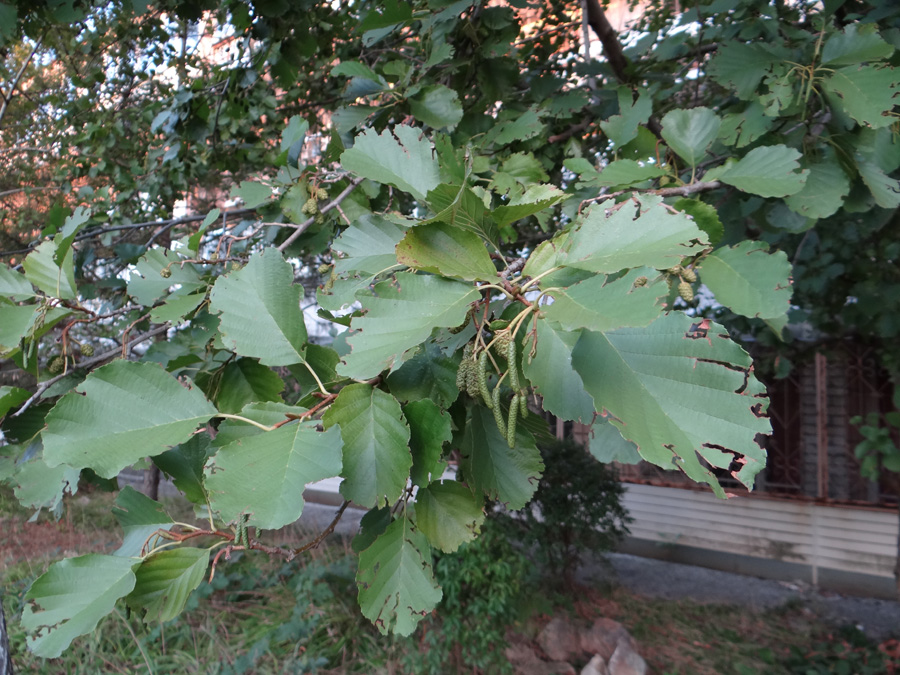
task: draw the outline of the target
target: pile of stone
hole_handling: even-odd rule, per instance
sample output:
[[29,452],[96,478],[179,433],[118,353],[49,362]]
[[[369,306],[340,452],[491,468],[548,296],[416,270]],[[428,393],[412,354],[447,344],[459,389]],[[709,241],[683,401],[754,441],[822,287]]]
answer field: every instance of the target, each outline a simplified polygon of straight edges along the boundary
[[[592,623],[557,617],[550,621],[536,639],[537,647],[526,645],[513,645],[506,650],[506,656],[514,666],[516,675],[646,675],[648,669],[644,660],[638,653],[634,639],[620,623],[606,618],[598,618]],[[584,663],[588,664],[578,673],[572,663]]]

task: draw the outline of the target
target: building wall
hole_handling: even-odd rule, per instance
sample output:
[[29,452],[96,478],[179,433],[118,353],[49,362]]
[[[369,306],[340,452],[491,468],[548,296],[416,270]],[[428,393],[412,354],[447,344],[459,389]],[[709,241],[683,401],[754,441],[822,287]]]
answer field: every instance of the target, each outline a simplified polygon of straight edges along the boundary
[[634,520],[630,526],[631,536],[625,550],[649,556],[787,580],[798,580],[839,591],[895,598],[896,588],[893,575],[898,543],[898,513],[883,509],[824,505],[809,501],[750,496],[720,500],[708,492],[640,484],[627,484],[624,502]]

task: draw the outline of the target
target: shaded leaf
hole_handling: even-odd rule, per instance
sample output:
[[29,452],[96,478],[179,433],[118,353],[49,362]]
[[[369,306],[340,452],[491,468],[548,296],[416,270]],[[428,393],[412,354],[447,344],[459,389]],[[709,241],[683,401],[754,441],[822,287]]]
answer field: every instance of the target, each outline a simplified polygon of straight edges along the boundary
[[785,202],[789,208],[797,213],[813,219],[819,219],[828,217],[836,213],[842,207],[845,197],[850,193],[850,180],[838,161],[833,156],[821,161],[808,164],[809,173],[805,184],[800,191],[786,198]]
[[647,278],[656,275],[656,270],[649,268],[634,268],[622,277],[611,279],[602,275],[597,275],[564,289],[550,291],[555,301],[542,310],[547,319],[560,325],[563,329],[571,331],[583,328],[603,332],[626,326],[646,326],[658,317],[663,309],[658,300],[668,294],[666,285],[649,284],[635,287],[635,281],[641,277]]
[[140,458],[160,454],[169,447],[188,440],[198,425],[205,423],[217,412],[198,389],[187,388],[174,377],[155,364],[117,360],[92,372],[75,391],[64,396],[46,417],[47,428],[43,431],[44,457],[50,467],[65,463],[75,468],[91,468],[102,477],[111,478]]
[[260,253],[254,254],[244,268],[221,277],[216,282],[210,294],[211,309],[220,312],[220,328],[223,343],[238,354],[258,358],[261,364],[276,366],[298,363],[304,360],[307,334],[300,304],[301,286],[293,284],[294,274],[293,269],[276,248],[270,247]]
[[373,274],[383,271],[397,264],[395,248],[404,236],[407,230],[396,223],[374,214],[369,214],[363,216],[345,229],[332,245],[333,249],[344,254],[341,258],[335,257],[334,268],[337,274],[355,271]]
[[496,243],[498,235],[497,227],[486,214],[486,210],[482,199],[469,188],[446,184],[441,184],[428,193],[428,203],[436,214],[432,219],[422,224],[426,224],[437,221],[465,229],[477,234],[488,242]]
[[672,206],[677,210],[685,213],[692,217],[695,223],[707,236],[710,243],[715,244],[724,236],[724,226],[719,217],[717,210],[711,205],[696,199],[681,198]]
[[593,272],[613,273],[625,268],[646,266],[658,269],[665,269],[679,263],[682,258],[693,253],[696,245],[694,240],[705,241],[704,235],[692,220],[681,214],[672,214],[662,207],[660,198],[653,196],[642,196],[641,208],[636,208],[633,202],[625,202],[608,217],[605,209],[598,206],[592,207],[585,218],[570,231],[561,247],[565,254],[563,264]]
[[704,107],[698,107],[689,109],[676,109],[667,113],[661,120],[662,128],[661,135],[671,149],[679,155],[689,166],[694,167],[705,157],[708,148],[718,135],[721,121],[716,112]]
[[599,172],[598,176],[590,181],[590,185],[603,186],[628,186],[666,175],[666,171],[654,165],[642,165],[631,159],[622,159],[611,162]]
[[396,256],[399,263],[423,271],[471,281],[495,281],[498,274],[482,239],[475,233],[439,222],[420,226],[409,230],[396,248]]
[[413,484],[424,487],[442,475],[445,465],[442,459],[443,444],[450,441],[452,437],[450,416],[430,400],[416,400],[402,407],[410,429],[410,438],[409,445],[412,457],[412,466],[410,474]]
[[718,179],[743,191],[766,197],[783,197],[798,193],[804,186],[809,171],[799,169],[800,152],[783,145],[756,147],[736,163],[731,165],[718,175]]
[[421,200],[440,183],[437,161],[433,158],[431,143],[420,136],[419,130],[403,125],[397,125],[392,131],[386,130],[379,135],[375,130],[370,129],[357,136],[353,147],[342,154],[341,163],[346,170],[378,182],[392,185]]
[[[134,297],[137,302],[150,307],[172,287],[179,287],[178,295],[186,295],[206,286],[199,276],[193,265],[188,264],[183,266],[179,264],[180,258],[174,253],[165,249],[155,248],[147,251],[136,264],[137,273],[130,276],[127,287],[128,294]],[[168,266],[170,277],[161,276],[160,271]]]
[[112,511],[124,533],[122,545],[115,551],[114,555],[125,557],[140,557],[143,552],[143,548],[148,539],[159,530],[169,530],[174,523],[160,503],[142,494],[130,486],[126,486],[118,494]]
[[326,429],[338,424],[343,442],[343,463],[341,493],[345,498],[368,508],[392,503],[400,496],[407,483],[412,460],[408,446],[410,432],[399,403],[394,397],[367,384],[356,384],[345,387],[323,417]]
[[625,464],[638,464],[642,459],[634,443],[623,438],[618,429],[610,422],[608,418],[598,417],[591,427],[588,447],[591,454],[599,461],[603,463],[619,462]]
[[238,413],[247,403],[266,401],[281,401],[281,393],[285,385],[283,380],[269,368],[250,358],[241,358],[226,364],[221,373],[221,379],[217,387],[217,394],[214,398],[217,407],[222,413]]
[[822,85],[825,92],[831,95],[831,100],[861,125],[877,128],[890,126],[897,118],[890,114],[894,107],[897,94],[900,89],[900,76],[894,68],[887,66],[861,65],[853,65],[837,70],[826,77]]
[[352,352],[344,357],[344,363],[337,368],[339,374],[358,379],[367,379],[392,366],[400,354],[424,341],[434,328],[458,326],[464,320],[470,303],[481,296],[472,285],[438,277],[399,273],[394,281],[381,282],[375,286],[374,295],[360,299],[367,314],[352,321],[352,328],[360,332],[347,339]]
[[434,580],[431,559],[431,549],[426,538],[407,517],[401,517],[396,520],[367,548],[360,553],[359,568],[357,583],[359,591],[359,602],[363,615],[373,622],[382,634],[390,632],[404,636],[411,634],[419,621],[435,607],[442,597],[441,591]]
[[205,489],[203,485],[203,471],[208,455],[210,444],[209,436],[205,434],[196,434],[187,441],[153,458],[153,462],[159,469],[172,478],[175,487],[183,493],[188,500],[195,504],[206,504],[207,499]]
[[16,498],[22,506],[37,509],[46,508],[53,512],[60,507],[65,494],[76,494],[81,471],[64,464],[50,468],[40,456],[30,461],[19,464],[12,481],[15,485],[14,491]]
[[566,199],[567,195],[554,186],[541,183],[529,185],[523,194],[513,196],[506,205],[499,206],[492,211],[492,215],[498,226],[502,227],[508,224],[540,212]]
[[573,362],[598,410],[607,412],[623,437],[635,443],[642,458],[666,469],[679,468],[695,481],[708,483],[718,496],[725,495],[710,467],[700,461],[700,457],[714,467],[729,469],[736,458],[741,467],[732,474],[750,489],[754,477],[765,465],[765,451],[755,443],[755,435],[771,433],[768,419],[758,416],[765,407],[764,389],[750,371],[751,361],[745,352],[729,339],[723,328],[706,320],[698,321],[679,312],[663,316],[646,328],[625,328],[605,334],[585,331],[573,351]]
[[157,621],[164,622],[172,620],[182,612],[191,592],[203,581],[209,561],[210,550],[206,549],[182,547],[159,551],[143,561],[135,571],[136,580],[133,591],[124,599],[128,605],[138,611],[144,610],[144,622]]
[[47,295],[53,297],[65,300],[74,300],[77,296],[77,291],[74,275],[73,253],[70,248],[59,266],[55,263],[57,244],[53,241],[45,241],[27,256],[22,264],[27,280]]
[[276,529],[295,522],[300,516],[304,507],[303,492],[307,484],[339,475],[341,471],[341,435],[335,430],[320,432],[316,430],[317,421],[286,424],[274,430],[238,439],[220,448],[207,464],[205,471],[205,485],[208,492],[212,509],[218,512],[224,522],[235,522],[243,513],[249,516],[249,524],[262,529]]
[[505,437],[499,433],[492,412],[478,404],[470,409],[460,446],[462,468],[473,489],[482,493],[489,499],[500,501],[513,510],[521,509],[530,501],[535,491],[544,467],[540,454],[531,435],[520,423],[517,427],[515,448],[510,448]]
[[822,51],[822,65],[836,66],[845,65],[854,65],[859,63],[876,61],[890,57],[894,52],[894,47],[879,36],[875,23],[865,24],[849,23],[841,32],[832,34],[825,42]]
[[0,268],[0,295],[11,299],[15,302],[26,300],[36,296],[31,284],[23,274],[3,264]]
[[716,295],[716,300],[736,313],[749,317],[764,318],[774,318],[786,314],[790,306],[791,290],[791,265],[784,251],[768,252],[768,247],[764,242],[745,241],[733,247],[718,249],[703,260],[701,270],[702,282]]
[[871,161],[856,161],[860,176],[873,195],[876,204],[881,207],[891,209],[900,206],[900,181],[889,176]]
[[593,419],[594,411],[593,399],[585,392],[581,377],[572,366],[572,349],[580,336],[580,332],[571,332],[544,319],[537,319],[537,348],[534,358],[524,357],[523,362],[524,374],[542,397],[542,407],[560,419],[577,421],[587,424]]
[[441,84],[437,84],[426,87],[414,97],[409,100],[410,109],[414,117],[425,124],[435,129],[445,128],[452,131],[461,120],[463,116],[463,110],[457,92]]
[[449,408],[459,393],[455,383],[457,364],[453,359],[446,356],[436,344],[430,342],[425,344],[425,349],[405,362],[388,376],[387,382],[392,394],[401,401],[414,401],[427,399],[444,408]]
[[485,517],[481,496],[475,497],[469,489],[457,481],[447,480],[432,483],[427,487],[419,490],[416,495],[416,522],[419,528],[433,546],[447,553],[455,552],[461,544],[474,540],[478,534]]
[[600,126],[604,133],[618,146],[623,146],[635,138],[638,132],[638,126],[647,122],[652,112],[652,98],[644,92],[635,100],[633,88],[620,86],[617,93],[620,113],[600,122]]
[[25,597],[26,601],[22,616],[22,625],[29,634],[27,641],[29,649],[38,656],[45,658],[56,658],[79,636],[93,631],[101,619],[112,612],[117,600],[131,592],[136,580],[133,570],[139,563],[131,559],[108,555],[93,554],[55,562],[48,570],[34,582]]

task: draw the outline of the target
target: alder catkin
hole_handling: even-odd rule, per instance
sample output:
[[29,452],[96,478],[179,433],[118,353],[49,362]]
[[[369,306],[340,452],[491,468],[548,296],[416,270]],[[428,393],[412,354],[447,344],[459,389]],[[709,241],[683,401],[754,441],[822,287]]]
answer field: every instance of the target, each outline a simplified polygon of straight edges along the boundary
[[486,406],[490,409],[494,408],[493,407],[492,397],[487,385],[487,375],[488,355],[486,350],[483,350],[480,355],[478,361],[477,375],[479,391]]
[[496,425],[502,437],[507,437],[507,432],[505,422],[502,415],[502,411],[500,403],[500,397],[501,391],[499,383],[495,388],[492,395],[492,409]]
[[519,409],[521,394],[515,394],[512,399],[509,411],[509,416],[506,433],[507,443],[510,448],[515,448],[516,428],[517,420]]
[[82,356],[87,357],[92,357],[94,354],[94,349],[92,345],[87,343],[80,345],[80,349]]
[[690,283],[693,283],[697,281],[697,276],[694,270],[687,268],[683,268],[681,275],[682,279]]
[[509,370],[509,380],[510,386],[515,393],[520,388],[519,384],[518,373],[516,362],[516,341],[512,335],[507,350],[507,358]]
[[694,295],[693,290],[690,284],[685,281],[680,282],[677,289],[680,296],[684,301],[688,303],[692,302]]

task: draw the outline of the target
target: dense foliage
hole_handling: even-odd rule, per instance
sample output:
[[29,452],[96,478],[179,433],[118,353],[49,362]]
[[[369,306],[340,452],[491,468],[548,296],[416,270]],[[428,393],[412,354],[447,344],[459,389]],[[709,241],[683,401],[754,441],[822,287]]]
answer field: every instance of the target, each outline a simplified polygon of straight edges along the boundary
[[163,0],[159,3],[19,0],[0,4],[4,84],[0,114],[5,210],[0,288],[0,415],[4,415],[0,474],[31,507],[56,509],[83,477],[110,481],[125,467],[150,461],[171,476],[209,526],[174,523],[157,502],[125,489],[115,511],[126,535],[116,554],[80,556],[55,564],[32,586],[23,619],[36,654],[56,656],[121,601],[150,620],[177,617],[192,591],[236,549],[292,559],[305,550],[268,546],[263,533],[297,520],[305,484],[341,475],[343,498],[372,510],[364,523],[357,579],[361,611],[382,630],[408,635],[442,597],[431,567],[432,550],[452,551],[478,535],[486,499],[520,510],[531,500],[544,468],[536,443],[547,425],[533,410],[592,425],[594,453],[606,459],[641,458],[686,474],[724,497],[720,479],[750,487],[766,460],[757,437],[768,432],[766,397],[748,356],[715,317],[770,341],[785,339],[789,317],[880,339],[897,334],[894,230],[900,161],[895,106],[900,14],[894,3],[722,1],[648,4],[631,31],[616,32],[597,0],[583,2],[584,14],[569,3],[446,1],[330,3]]

